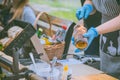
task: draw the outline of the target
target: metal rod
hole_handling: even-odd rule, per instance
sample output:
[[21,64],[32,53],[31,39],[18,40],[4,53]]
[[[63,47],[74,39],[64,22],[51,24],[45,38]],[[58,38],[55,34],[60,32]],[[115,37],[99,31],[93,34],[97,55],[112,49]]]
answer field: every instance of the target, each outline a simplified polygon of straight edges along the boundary
[[13,48],[13,74],[17,76],[16,78],[18,78],[19,72],[19,57],[18,48]]

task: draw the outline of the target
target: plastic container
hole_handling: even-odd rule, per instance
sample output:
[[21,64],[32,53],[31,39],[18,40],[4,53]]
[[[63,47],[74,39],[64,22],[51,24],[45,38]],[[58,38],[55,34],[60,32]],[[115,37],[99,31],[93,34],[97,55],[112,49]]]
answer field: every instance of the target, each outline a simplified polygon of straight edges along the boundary
[[35,71],[34,66],[32,63],[29,67],[29,69],[33,71],[40,76],[45,77],[49,76],[49,72],[51,71],[50,65],[46,63],[42,63],[44,62],[40,63],[36,63],[36,66],[37,72]]
[[[59,76],[60,74],[58,69],[56,68],[53,69],[53,71],[51,71],[51,68],[49,64],[45,63],[36,63],[36,66],[37,70],[36,74],[48,80],[60,80]],[[34,65],[32,63],[29,67],[29,69],[35,72]]]
[[48,77],[47,75],[47,80],[61,80],[59,74],[60,76],[60,73],[58,69],[54,68],[52,73],[51,71]]
[[66,33],[66,31],[67,27],[64,25],[63,24],[62,28],[57,31],[56,30],[55,38],[57,42],[61,42],[64,41]]
[[83,50],[88,46],[88,42],[87,38],[84,38],[83,35],[87,30],[86,28],[80,25],[77,25],[74,30],[74,34],[73,37],[74,35],[75,46],[81,50]]

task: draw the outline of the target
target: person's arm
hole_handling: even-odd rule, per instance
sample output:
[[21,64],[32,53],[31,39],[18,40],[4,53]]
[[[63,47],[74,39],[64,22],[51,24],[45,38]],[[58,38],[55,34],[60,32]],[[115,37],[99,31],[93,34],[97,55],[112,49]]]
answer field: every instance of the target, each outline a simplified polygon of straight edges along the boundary
[[120,15],[116,17],[109,21],[107,21],[107,22],[102,24],[97,27],[96,26],[96,30],[98,31],[98,34],[103,34],[115,31],[120,30]]
[[33,26],[34,24],[34,22],[36,18],[34,11],[30,8],[32,7],[26,6],[25,6],[23,11],[22,18],[23,21],[31,23]]
[[87,49],[95,37],[96,37],[100,34],[103,34],[116,31],[119,30],[120,30],[120,15],[110,20],[105,23],[100,25],[97,27],[96,28],[92,27],[87,31],[88,32],[82,35],[87,38],[88,38],[88,47],[85,49]]
[[92,4],[93,6],[92,0],[85,0],[84,4]]

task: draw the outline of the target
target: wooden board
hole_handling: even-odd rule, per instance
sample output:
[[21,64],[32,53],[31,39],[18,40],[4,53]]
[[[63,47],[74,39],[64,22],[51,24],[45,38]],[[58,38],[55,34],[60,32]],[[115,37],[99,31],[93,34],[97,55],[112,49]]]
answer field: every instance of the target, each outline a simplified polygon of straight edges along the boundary
[[39,38],[38,38],[36,34],[31,37],[31,41],[37,53],[40,54],[42,53],[43,54],[40,58],[45,61],[49,63],[50,63],[49,60],[49,59],[46,53],[42,44],[40,44]]
[[85,76],[94,74],[98,74],[105,73],[99,70],[84,64],[73,64],[75,65],[70,65],[69,67],[72,71],[72,75],[75,76]]
[[106,74],[92,74],[94,75],[82,76],[74,76],[73,75],[72,80],[120,80]]

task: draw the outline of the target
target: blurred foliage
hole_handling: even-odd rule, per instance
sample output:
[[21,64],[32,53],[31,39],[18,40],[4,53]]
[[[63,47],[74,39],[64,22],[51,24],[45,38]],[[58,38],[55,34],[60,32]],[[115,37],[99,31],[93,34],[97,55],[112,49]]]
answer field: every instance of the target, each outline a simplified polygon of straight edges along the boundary
[[67,12],[69,11],[58,11],[50,12],[50,14],[58,17],[63,18],[76,22],[78,21],[76,17],[75,16],[75,11],[77,10],[70,10],[72,11]]
[[56,1],[52,0],[30,0],[30,2],[40,4],[44,4],[54,7],[58,7],[71,8],[77,8],[81,6],[80,1],[81,0],[54,0]]
[[[63,18],[74,21],[75,22],[77,22],[77,19],[75,15],[76,9],[81,6],[80,4],[80,0],[30,0],[31,3],[34,3],[42,5],[49,5],[47,6],[58,8],[58,10],[54,11],[50,11],[52,12],[48,13],[54,16],[58,16],[57,17]],[[59,8],[63,8],[68,9],[70,10],[59,10]]]

